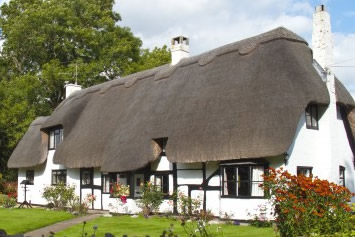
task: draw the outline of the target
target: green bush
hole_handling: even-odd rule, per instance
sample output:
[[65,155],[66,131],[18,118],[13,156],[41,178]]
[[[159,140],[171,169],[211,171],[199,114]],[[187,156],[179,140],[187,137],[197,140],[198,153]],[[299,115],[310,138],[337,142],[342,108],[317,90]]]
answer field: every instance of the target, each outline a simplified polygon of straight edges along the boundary
[[47,202],[48,204],[52,204],[55,209],[63,209],[70,208],[76,201],[75,191],[75,187],[74,186],[66,185],[61,183],[57,185],[45,187],[42,196]]
[[16,204],[16,199],[10,196],[2,194],[0,194],[0,207],[6,208],[10,208],[15,207],[17,203]]
[[163,196],[164,194],[159,190],[157,186],[154,185],[150,182],[146,182],[148,183],[145,183],[142,190],[142,194],[141,199],[137,201],[139,205],[143,210],[144,213],[146,209],[147,210],[148,210],[146,214],[147,214],[152,211],[158,210],[160,206],[163,201]]

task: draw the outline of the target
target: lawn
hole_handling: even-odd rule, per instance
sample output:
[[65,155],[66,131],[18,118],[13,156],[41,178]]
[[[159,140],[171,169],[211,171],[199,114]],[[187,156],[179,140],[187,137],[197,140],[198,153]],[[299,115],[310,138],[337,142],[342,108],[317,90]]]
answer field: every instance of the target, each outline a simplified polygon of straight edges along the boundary
[[66,212],[58,211],[47,210],[39,208],[27,209],[17,209],[19,208],[8,209],[0,208],[0,229],[5,229],[8,234],[14,234],[25,233],[30,231],[62,221],[76,217],[71,214]]
[[[127,216],[119,216],[117,217],[100,217],[88,222],[85,227],[85,231],[90,237],[93,233],[93,226],[97,226],[96,236],[104,236],[105,233],[111,233],[118,237],[122,237],[122,235],[126,234],[130,237],[136,236],[137,237],[144,237],[149,234],[152,237],[157,237],[161,235],[163,230],[168,228],[172,222],[174,225],[174,233],[180,236],[188,236],[181,226],[179,221],[175,221],[164,217],[154,217],[147,219],[141,216],[134,218]],[[244,226],[226,225],[223,224],[219,225],[211,225],[209,228],[210,232],[216,234],[213,236],[238,237],[247,237],[252,236],[256,237],[260,236],[264,237],[275,236],[272,228],[257,228],[249,226]],[[63,231],[56,233],[55,237],[74,236],[81,236],[83,225],[79,225],[73,226]],[[221,227],[218,232],[216,231],[218,227]]]

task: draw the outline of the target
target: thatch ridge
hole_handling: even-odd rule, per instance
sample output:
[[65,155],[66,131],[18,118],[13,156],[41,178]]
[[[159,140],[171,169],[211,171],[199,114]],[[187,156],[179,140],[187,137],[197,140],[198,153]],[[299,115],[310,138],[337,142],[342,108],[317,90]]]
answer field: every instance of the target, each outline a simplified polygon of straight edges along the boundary
[[48,136],[40,130],[42,125],[44,124],[48,117],[38,117],[30,125],[28,130],[20,141],[10,157],[8,164],[8,168],[19,168],[32,167],[43,163],[46,161],[48,148]]

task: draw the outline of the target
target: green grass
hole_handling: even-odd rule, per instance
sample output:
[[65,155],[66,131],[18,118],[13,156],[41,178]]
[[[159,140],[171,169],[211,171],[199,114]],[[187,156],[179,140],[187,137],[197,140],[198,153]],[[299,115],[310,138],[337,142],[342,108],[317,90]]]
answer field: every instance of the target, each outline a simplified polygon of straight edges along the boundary
[[15,234],[24,233],[50,225],[59,222],[76,217],[71,214],[66,212],[58,211],[47,210],[39,208],[27,209],[17,209],[19,208],[8,209],[0,208],[0,229],[5,229],[7,233],[12,235]]
[[[118,237],[122,237],[123,234],[127,234],[130,237],[145,237],[146,235],[150,235],[150,237],[157,237],[161,235],[163,230],[166,229],[173,223],[175,232],[174,233],[180,236],[187,236],[180,224],[181,222],[162,217],[154,217],[147,219],[143,217],[133,218],[129,216],[118,216],[116,217],[100,217],[86,223],[85,230],[90,237],[93,233],[93,226],[95,225],[99,226],[96,232],[96,236],[104,236],[105,233],[111,233]],[[272,228],[257,228],[249,226],[237,226],[220,224],[222,225],[211,225],[209,228],[210,232],[216,234],[213,236],[238,237],[247,237],[252,236],[257,237],[259,236],[264,237],[275,236]],[[73,226],[63,231],[56,233],[55,237],[65,237],[63,236],[77,237],[81,236],[83,224],[78,224],[80,225]],[[222,227],[218,233],[216,231],[218,227]]]

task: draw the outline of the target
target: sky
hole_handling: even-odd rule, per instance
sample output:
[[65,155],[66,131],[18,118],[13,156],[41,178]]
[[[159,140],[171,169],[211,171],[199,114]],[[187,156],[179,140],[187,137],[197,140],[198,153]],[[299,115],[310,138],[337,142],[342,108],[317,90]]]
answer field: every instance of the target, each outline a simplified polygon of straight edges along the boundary
[[[181,34],[190,38],[190,55],[196,55],[223,45],[256,35],[281,26],[286,27],[304,38],[311,47],[312,19],[315,6],[325,4],[331,17],[334,47],[335,63],[333,69],[336,75],[340,79],[355,98],[355,0],[349,0],[115,0],[114,10],[121,14],[122,20],[119,25],[129,27],[135,35],[142,39],[144,48],[162,47],[164,45],[170,45],[170,39]],[[0,4],[9,0],[0,0]]]
[[330,14],[333,36],[335,63],[333,69],[336,75],[340,79],[355,98],[355,0],[350,0],[116,0],[114,8],[123,17],[119,25],[130,27],[133,33],[142,39],[144,48],[162,47],[164,44],[169,46],[171,38],[181,35],[189,37],[190,41],[190,55],[196,55],[223,45],[256,35],[281,26],[286,27],[304,38],[311,46],[312,24],[312,18],[315,6],[322,4],[326,5]]

